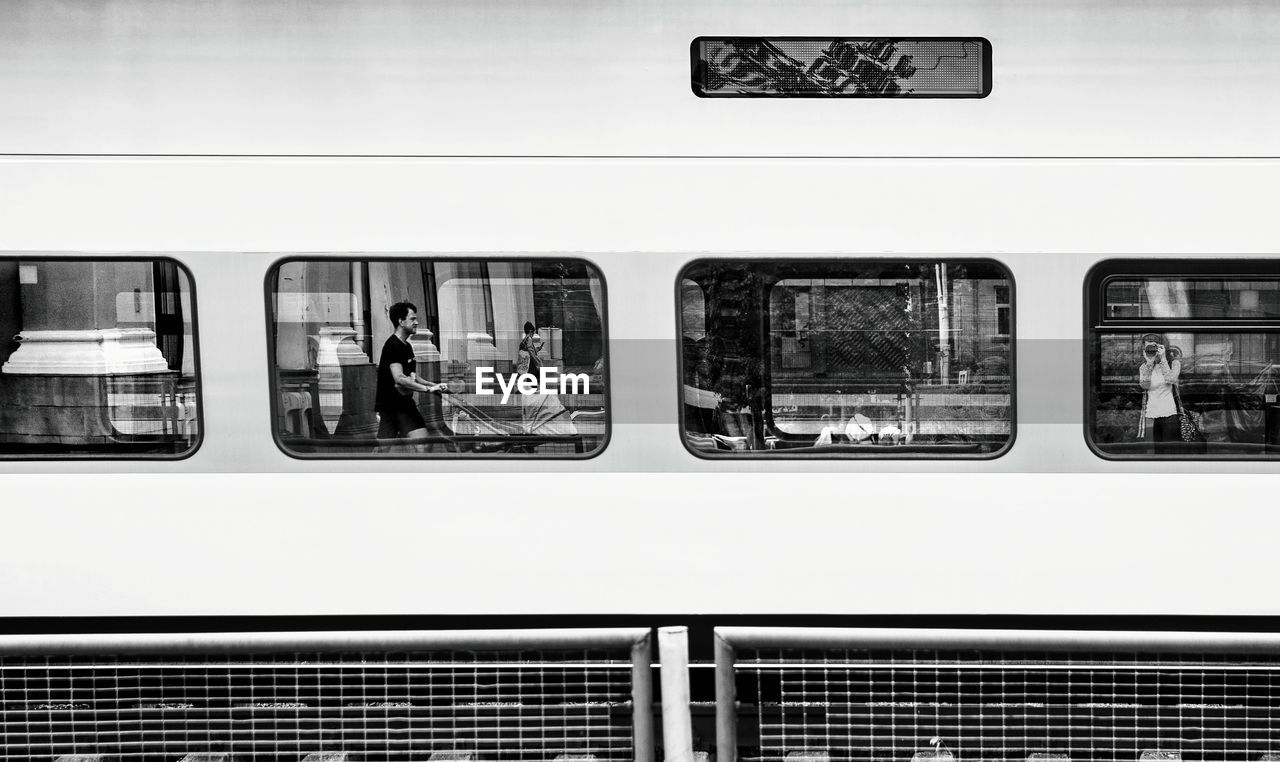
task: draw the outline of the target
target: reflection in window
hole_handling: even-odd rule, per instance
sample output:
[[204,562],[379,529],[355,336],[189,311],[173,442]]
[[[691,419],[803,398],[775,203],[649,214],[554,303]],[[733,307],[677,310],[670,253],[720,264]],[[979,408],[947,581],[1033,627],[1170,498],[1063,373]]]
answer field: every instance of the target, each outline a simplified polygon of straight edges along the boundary
[[996,336],[1008,339],[1012,333],[1012,306],[1010,298],[1010,290],[1008,286],[997,286],[994,290],[995,298],[996,322]]
[[[1160,273],[1191,266],[1174,262],[1111,262],[1100,267],[1091,290],[1092,305],[1090,436],[1095,446],[1107,455],[1147,456],[1273,457],[1280,443],[1280,276],[1261,277],[1250,271],[1265,269],[1265,263],[1215,263],[1218,275],[1173,276]],[[1110,272],[1152,270],[1151,276],[1110,276]]]
[[596,269],[576,260],[473,260],[403,259],[386,261],[296,260],[281,264],[273,276],[276,429],[280,442],[290,453],[333,455],[531,455],[569,457],[592,454],[601,448],[606,432],[606,377],[602,282]]
[[871,455],[990,455],[1010,441],[1012,426],[1009,338],[1000,332],[1012,331],[1008,275],[996,264],[968,262],[864,262],[787,263],[718,260],[690,265],[682,280],[682,352],[684,384],[684,433],[689,446],[701,452],[845,453]]
[[705,297],[701,287],[694,281],[687,279],[681,279],[681,328],[682,336],[687,340],[697,341],[705,339],[706,331],[706,308]]
[[1119,278],[1108,281],[1106,288],[1106,314],[1108,318],[1145,320],[1152,319],[1280,319],[1280,282],[1274,280],[1205,278],[1177,278],[1155,277],[1146,279]]
[[200,441],[191,285],[185,270],[171,260],[21,259],[0,259],[0,456],[49,457],[169,457],[188,454]]
[[693,41],[692,87],[699,97],[719,97],[985,97],[991,89],[991,45],[981,38],[722,38],[702,37]]

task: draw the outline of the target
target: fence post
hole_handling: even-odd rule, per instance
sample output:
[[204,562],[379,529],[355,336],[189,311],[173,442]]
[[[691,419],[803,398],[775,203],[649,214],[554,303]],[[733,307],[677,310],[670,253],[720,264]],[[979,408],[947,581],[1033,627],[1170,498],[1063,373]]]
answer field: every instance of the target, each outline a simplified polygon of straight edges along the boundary
[[662,695],[662,715],[664,750],[664,762],[693,762],[687,626],[659,628],[658,633]]
[[734,670],[734,648],[717,629],[714,635],[715,689],[716,715],[717,762],[737,762],[736,737],[736,690]]
[[634,751],[635,762],[654,762],[653,696],[652,691],[652,659],[650,635],[647,631],[631,648]]

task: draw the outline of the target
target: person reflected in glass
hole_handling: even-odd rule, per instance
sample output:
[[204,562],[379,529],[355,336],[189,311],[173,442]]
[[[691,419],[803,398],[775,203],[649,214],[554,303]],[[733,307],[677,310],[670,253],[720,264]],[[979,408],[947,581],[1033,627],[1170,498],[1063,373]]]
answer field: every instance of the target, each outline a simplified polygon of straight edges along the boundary
[[1181,441],[1180,421],[1174,394],[1174,386],[1177,382],[1181,371],[1181,363],[1177,356],[1170,353],[1164,335],[1152,333],[1142,336],[1142,349],[1143,361],[1138,370],[1139,385],[1144,390],[1144,399],[1139,431],[1139,438],[1144,437],[1146,428],[1150,426],[1155,453],[1167,453],[1175,450],[1168,443]]
[[523,336],[520,343],[516,365],[516,372],[521,375],[528,374],[537,378],[542,364],[539,354],[543,344],[542,338],[537,332],[536,327],[532,322],[526,321],[523,327]]
[[416,374],[416,361],[410,338],[417,333],[419,324],[416,305],[408,302],[398,302],[388,309],[389,318],[396,327],[394,332],[383,345],[378,366],[375,409],[379,416],[379,427],[377,435],[378,439],[404,438],[421,441],[428,437],[427,426],[414,401],[414,392],[432,393],[449,391],[446,384],[427,384],[419,380]]

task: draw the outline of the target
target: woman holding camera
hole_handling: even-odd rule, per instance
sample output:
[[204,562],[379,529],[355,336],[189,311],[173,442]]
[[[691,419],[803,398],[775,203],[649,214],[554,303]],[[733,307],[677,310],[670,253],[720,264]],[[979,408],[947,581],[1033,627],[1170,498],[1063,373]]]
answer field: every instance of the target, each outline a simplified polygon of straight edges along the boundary
[[1139,436],[1144,436],[1145,427],[1150,425],[1156,453],[1168,453],[1171,449],[1164,443],[1181,441],[1180,421],[1174,391],[1181,369],[1181,361],[1168,351],[1165,336],[1158,334],[1147,334],[1142,337],[1144,362],[1138,368],[1139,384],[1145,393]]

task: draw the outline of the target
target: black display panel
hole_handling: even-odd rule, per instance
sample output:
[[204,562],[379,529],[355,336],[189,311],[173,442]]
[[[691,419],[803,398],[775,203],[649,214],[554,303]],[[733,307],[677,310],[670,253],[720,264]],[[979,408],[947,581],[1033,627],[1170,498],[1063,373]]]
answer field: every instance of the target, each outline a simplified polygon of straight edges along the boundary
[[983,98],[991,92],[991,44],[982,38],[698,37],[691,45],[692,90],[700,97],[917,98]]

